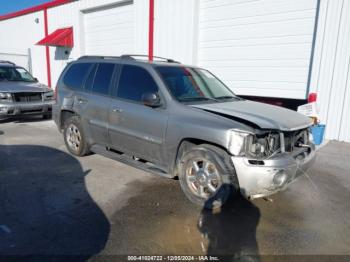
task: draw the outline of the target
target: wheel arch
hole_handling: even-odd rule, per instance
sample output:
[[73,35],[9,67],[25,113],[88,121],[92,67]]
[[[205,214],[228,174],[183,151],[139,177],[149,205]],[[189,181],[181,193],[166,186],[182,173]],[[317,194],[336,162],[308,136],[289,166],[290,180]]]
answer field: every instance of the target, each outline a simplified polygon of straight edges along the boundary
[[179,159],[181,158],[184,153],[194,146],[197,146],[203,144],[214,146],[226,152],[228,152],[226,148],[219,144],[215,143],[205,140],[195,138],[187,137],[188,138],[183,138],[178,144],[175,157],[173,160],[171,167],[173,176],[176,177],[178,176],[178,172],[177,167]]
[[72,116],[78,116],[78,114],[72,110],[71,110],[63,109],[65,110],[61,110],[60,116],[60,120],[59,125],[61,126],[59,126],[62,131],[64,124],[64,123],[66,120]]

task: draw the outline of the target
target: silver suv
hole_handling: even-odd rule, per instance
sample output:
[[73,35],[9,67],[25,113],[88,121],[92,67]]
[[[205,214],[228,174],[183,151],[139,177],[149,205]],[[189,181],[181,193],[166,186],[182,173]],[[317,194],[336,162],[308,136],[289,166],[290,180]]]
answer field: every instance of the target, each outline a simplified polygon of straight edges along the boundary
[[8,61],[0,61],[0,119],[21,115],[42,115],[44,119],[51,118],[52,105],[54,102],[54,92],[44,85],[39,83],[37,79],[32,76],[27,70]]
[[245,100],[238,97],[216,77],[205,69],[184,65],[169,59],[158,58],[155,63],[142,60],[137,56],[126,55],[119,57],[83,57],[68,65],[58,81],[57,102],[53,109],[53,117],[58,127],[62,131],[67,148],[74,155],[81,156],[94,152],[165,177],[173,178],[177,177],[186,196],[193,202],[207,208],[215,208],[221,206],[233,191],[239,191],[249,199],[268,196],[286,188],[296,177],[307,169],[314,159],[315,153],[309,130],[310,120],[299,113],[283,108]]

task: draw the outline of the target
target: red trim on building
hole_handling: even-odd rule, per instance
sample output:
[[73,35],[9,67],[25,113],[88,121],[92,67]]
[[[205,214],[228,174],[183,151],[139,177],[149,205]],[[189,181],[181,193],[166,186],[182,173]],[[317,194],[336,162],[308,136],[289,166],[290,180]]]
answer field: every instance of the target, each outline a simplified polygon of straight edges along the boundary
[[46,9],[69,3],[76,0],[53,0],[53,1],[39,5],[25,9],[11,13],[5,15],[1,15],[0,17],[0,21],[3,20],[9,19],[20,16],[28,14],[35,12],[42,11]]
[[[45,46],[46,56],[47,72],[47,76],[48,86],[51,87],[51,74],[50,57],[49,46]],[[49,36],[48,35],[48,21],[47,12],[47,8],[46,8],[42,11],[44,11],[44,27],[45,37]]]
[[154,0],[149,0],[149,46],[148,55],[149,61],[153,61],[154,42]]
[[67,28],[63,28],[55,30],[55,31],[44,38],[37,43],[35,44],[38,45],[51,46],[55,46],[73,48],[74,44],[73,35],[73,27],[69,27]]

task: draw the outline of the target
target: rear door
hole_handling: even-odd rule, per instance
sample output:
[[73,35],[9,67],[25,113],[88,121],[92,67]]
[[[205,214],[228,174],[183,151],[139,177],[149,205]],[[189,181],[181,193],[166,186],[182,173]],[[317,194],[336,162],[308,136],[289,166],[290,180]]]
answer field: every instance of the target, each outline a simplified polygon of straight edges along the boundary
[[88,118],[88,126],[89,132],[93,142],[103,145],[109,145],[108,132],[108,117],[109,109],[111,101],[110,94],[110,88],[113,81],[114,73],[116,65],[112,63],[97,63],[91,71],[85,83],[85,89],[87,93],[86,101],[82,101],[87,103],[86,111],[82,113]]
[[142,95],[147,92],[159,93],[158,86],[150,73],[142,67],[130,65],[124,65],[120,74],[118,88],[113,93],[112,101],[110,105],[109,126],[109,135],[113,147],[119,150],[134,156],[140,157],[144,159],[162,165],[164,145],[164,139],[167,125],[168,113],[163,100],[163,106],[156,108],[148,107],[142,104],[141,99]]

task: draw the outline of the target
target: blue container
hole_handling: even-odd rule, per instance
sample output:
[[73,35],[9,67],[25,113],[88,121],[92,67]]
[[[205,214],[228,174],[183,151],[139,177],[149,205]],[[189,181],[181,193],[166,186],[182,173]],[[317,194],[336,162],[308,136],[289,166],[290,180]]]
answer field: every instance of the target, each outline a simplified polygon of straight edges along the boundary
[[319,145],[322,144],[324,137],[325,129],[325,125],[323,125],[319,124],[319,125],[312,126],[311,129],[312,134],[314,143],[315,145]]

